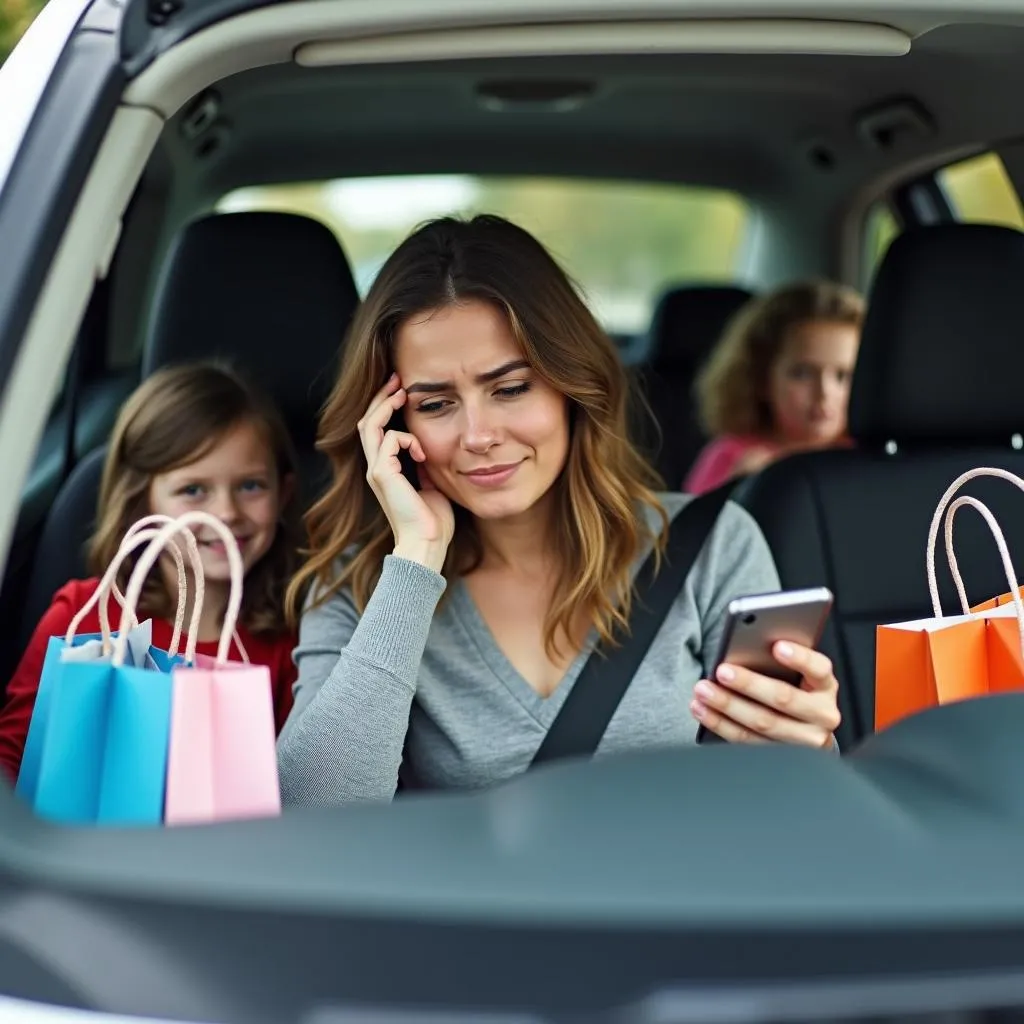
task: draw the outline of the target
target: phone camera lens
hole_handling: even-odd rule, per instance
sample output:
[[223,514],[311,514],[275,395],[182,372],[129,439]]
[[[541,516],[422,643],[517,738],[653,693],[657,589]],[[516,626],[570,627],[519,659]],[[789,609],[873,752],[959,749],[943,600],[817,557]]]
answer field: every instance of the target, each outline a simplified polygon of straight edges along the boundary
[[745,625],[751,625],[755,623],[758,617],[753,613],[749,613],[744,616],[742,620]]

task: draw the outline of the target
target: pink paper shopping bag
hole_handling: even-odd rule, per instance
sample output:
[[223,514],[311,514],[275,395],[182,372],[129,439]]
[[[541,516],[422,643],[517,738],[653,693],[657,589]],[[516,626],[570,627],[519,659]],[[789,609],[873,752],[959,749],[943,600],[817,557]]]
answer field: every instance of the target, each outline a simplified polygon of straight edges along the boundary
[[171,733],[165,806],[165,823],[180,824],[278,815],[281,809],[275,743],[276,739],[269,668],[223,661],[199,655],[194,668],[178,668],[173,674]]
[[[243,565],[235,538],[219,519],[203,512],[190,512],[165,528],[143,556],[152,563],[171,536],[194,526],[201,537],[217,536],[225,545],[231,571],[231,590],[216,658],[196,656],[192,664],[174,667],[171,720],[164,813],[165,824],[198,823],[278,815],[281,807],[276,754],[276,735],[269,668],[249,664],[239,645],[241,663],[227,660],[242,601]],[[203,601],[203,580],[196,579],[196,602]]]

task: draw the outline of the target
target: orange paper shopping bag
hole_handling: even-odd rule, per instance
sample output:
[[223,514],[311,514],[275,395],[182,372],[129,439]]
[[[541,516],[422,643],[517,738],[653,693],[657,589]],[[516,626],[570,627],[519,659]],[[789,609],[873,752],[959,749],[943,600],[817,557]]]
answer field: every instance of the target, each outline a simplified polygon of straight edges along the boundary
[[[878,730],[926,708],[1002,691],[1024,689],[1024,605],[1006,543],[996,520],[987,507],[972,497],[962,497],[948,504],[963,482],[987,471],[973,471],[956,480],[938,504],[929,533],[927,552],[928,583],[935,617],[877,627],[875,726]],[[1007,603],[986,602],[987,608],[970,609],[953,549],[952,530],[956,512],[962,507],[972,507],[982,515],[994,536],[1010,586]],[[962,615],[942,616],[935,570],[935,542],[944,513],[947,556],[961,602]]]
[[[968,609],[968,599],[953,545],[953,520],[958,507],[972,506],[982,515],[996,540],[1011,590],[969,608],[970,613],[984,613],[1003,608],[1003,613],[988,617],[989,693],[1021,689],[1024,676],[1024,628],[1018,629],[1018,615],[1016,609],[1024,597],[1024,587],[1015,586],[1015,577],[1011,560],[1000,529],[990,511],[974,498],[964,497],[951,504],[945,520],[945,544],[948,562],[962,609]],[[1003,469],[982,467],[965,473],[952,484],[942,500],[946,501],[967,481],[981,477],[995,477],[1008,481],[1024,492],[1024,478]],[[937,592],[932,561],[929,580],[933,593]]]
[[[231,589],[216,658],[195,655],[189,664],[175,667],[172,673],[173,687],[164,815],[165,824],[196,823],[278,815],[281,809],[276,754],[276,735],[269,668],[249,664],[244,650],[237,644],[242,662],[228,660],[242,601],[243,565],[238,546],[229,529],[217,518],[199,511],[185,514],[162,531],[143,557],[151,565],[173,535],[194,526],[203,540],[216,538],[224,542],[231,572]],[[205,591],[202,578],[196,580],[196,603],[201,605]]]

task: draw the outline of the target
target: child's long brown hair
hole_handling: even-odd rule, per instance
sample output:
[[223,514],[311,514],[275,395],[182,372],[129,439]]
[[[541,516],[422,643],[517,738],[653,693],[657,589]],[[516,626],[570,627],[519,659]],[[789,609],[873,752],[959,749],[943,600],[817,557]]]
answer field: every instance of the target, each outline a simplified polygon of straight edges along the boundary
[[733,435],[770,436],[776,428],[767,395],[769,376],[793,327],[802,323],[821,320],[861,326],[864,314],[864,300],[851,288],[827,280],[811,280],[790,285],[749,302],[734,316],[696,382],[696,391],[701,423],[708,436]]
[[[533,236],[499,216],[480,216],[468,221],[445,217],[423,226],[398,247],[381,270],[355,318],[346,343],[341,373],[321,417],[318,445],[333,465],[333,485],[308,513],[309,558],[288,589],[288,615],[297,617],[311,583],[319,603],[343,587],[351,587],[358,608],[366,606],[393,543],[392,531],[366,480],[366,464],[356,425],[394,367],[393,348],[398,328],[413,315],[471,299],[491,303],[507,317],[509,326],[532,368],[570,401],[571,445],[565,469],[554,485],[556,544],[564,565],[544,629],[548,650],[558,650],[560,638],[573,637],[581,610],[603,639],[611,639],[613,626],[627,624],[632,592],[631,566],[644,547],[662,536],[648,527],[643,506],[653,507],[666,519],[654,493],[658,478],[627,438],[628,383],[617,352],[557,263]],[[470,516],[457,515],[456,532],[444,570],[447,576],[473,571],[481,559],[480,541]],[[339,569],[339,559],[352,545],[358,550]]]
[[[101,575],[113,559],[129,526],[149,513],[149,490],[152,478],[202,458],[230,431],[242,423],[252,423],[262,432],[274,456],[279,480],[295,477],[296,463],[290,437],[279,413],[269,399],[232,368],[219,363],[201,362],[163,368],[145,379],[122,407],[108,445],[97,511],[97,528],[88,546],[92,571]],[[283,604],[285,586],[295,567],[299,526],[294,499],[282,508],[282,522],[268,552],[246,575],[241,622],[253,634],[278,634],[287,630]],[[152,572],[144,590],[139,610],[158,617],[173,617],[175,598],[168,594],[158,571]],[[119,583],[124,588],[135,560],[129,557],[121,570]]]

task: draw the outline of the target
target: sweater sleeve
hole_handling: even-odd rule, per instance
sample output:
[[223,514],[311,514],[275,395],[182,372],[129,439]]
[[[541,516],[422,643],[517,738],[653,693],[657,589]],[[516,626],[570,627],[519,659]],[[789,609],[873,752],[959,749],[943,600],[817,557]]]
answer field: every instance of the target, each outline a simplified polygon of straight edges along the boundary
[[18,665],[6,688],[6,700],[0,716],[0,765],[13,784],[19,772],[26,739],[39,685],[42,668],[50,638],[65,634],[72,619],[86,599],[76,600],[75,588],[70,584],[57,592],[50,607],[40,620]]
[[446,586],[443,577],[419,564],[390,555],[385,558],[381,577],[361,617],[357,612],[350,593],[344,590],[323,604],[307,608],[301,620],[299,642],[294,655],[298,670],[293,708],[277,743],[282,796],[285,803],[330,806],[358,802],[390,800],[394,796],[419,668],[436,606]]

